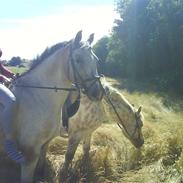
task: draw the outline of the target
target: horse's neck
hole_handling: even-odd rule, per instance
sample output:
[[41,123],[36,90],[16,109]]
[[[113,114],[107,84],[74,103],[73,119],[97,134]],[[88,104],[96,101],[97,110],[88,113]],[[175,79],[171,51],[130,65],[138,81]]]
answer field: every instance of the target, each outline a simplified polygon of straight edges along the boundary
[[[69,50],[65,48],[66,49],[62,48],[64,49],[59,50],[48,58],[43,61],[43,62],[39,64],[32,70],[23,76],[20,80],[22,83],[35,84],[39,84],[44,85],[51,86],[70,87],[68,86],[72,84],[68,81],[66,74],[66,65],[69,58]],[[59,85],[63,84],[62,85],[62,86]]]
[[[113,105],[113,106],[110,104],[108,105],[109,109],[110,112],[111,110],[111,114],[116,118],[116,116],[114,112],[115,109],[118,113],[123,119],[125,121],[129,118],[129,114],[133,113],[133,107],[122,94],[117,91],[111,87],[110,90],[109,98],[111,101]],[[113,107],[114,105],[114,109]]]
[[[21,84],[31,86],[55,87],[62,87],[69,88],[71,87],[71,83],[67,78],[65,69],[66,65],[67,60],[68,62],[69,50],[67,49],[61,49],[63,50],[59,50],[54,54],[49,57],[49,58],[38,65],[32,70],[17,80],[17,84]],[[63,101],[64,101],[67,94],[67,92],[61,91],[56,92],[49,90],[37,89],[29,88],[24,90],[27,90],[26,91],[34,94],[41,97],[42,98],[47,98],[46,100],[52,101],[56,105],[62,105]],[[16,88],[17,90],[16,94],[19,96],[19,92],[17,91],[23,90],[25,89],[23,88]]]
[[97,116],[98,120],[101,116],[102,118],[105,110],[104,109],[104,105],[102,101],[92,101],[85,95],[81,94],[81,104],[82,110],[81,108],[81,113],[86,113],[84,114],[88,117],[86,118],[90,118],[92,119],[96,116]]

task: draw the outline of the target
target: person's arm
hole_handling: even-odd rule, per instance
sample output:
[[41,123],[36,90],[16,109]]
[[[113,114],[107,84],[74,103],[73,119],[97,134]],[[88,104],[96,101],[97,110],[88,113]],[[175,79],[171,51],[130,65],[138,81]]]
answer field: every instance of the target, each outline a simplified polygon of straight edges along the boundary
[[15,78],[15,74],[1,64],[0,63],[0,68],[1,74],[8,78],[16,79]]
[[1,74],[0,76],[0,83],[3,83],[4,82],[4,78]]
[[0,83],[3,83],[10,82],[10,79],[5,76],[1,75],[0,76]]

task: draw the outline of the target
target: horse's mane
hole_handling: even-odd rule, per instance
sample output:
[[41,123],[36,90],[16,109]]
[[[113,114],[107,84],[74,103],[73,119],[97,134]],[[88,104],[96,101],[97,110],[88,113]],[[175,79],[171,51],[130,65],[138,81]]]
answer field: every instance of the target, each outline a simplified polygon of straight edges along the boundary
[[29,62],[31,63],[28,65],[30,65],[29,69],[20,76],[20,77],[23,76],[31,71],[35,68],[47,58],[53,54],[58,50],[65,47],[69,42],[65,41],[66,42],[61,42],[54,45],[50,47],[48,47],[44,50],[42,54],[37,56],[36,58]]
[[[66,41],[58,43],[50,47],[48,47],[44,50],[42,54],[37,56],[35,59],[31,60],[29,65],[29,69],[20,75],[19,78],[21,78],[21,77],[26,75],[28,73],[33,70],[39,65],[47,59],[45,58],[47,58],[53,54],[58,50],[65,47],[66,46],[72,42],[74,40],[69,40],[71,41]],[[89,45],[82,42],[80,42],[79,45],[79,47],[90,47]]]
[[109,82],[105,81],[103,83],[104,88],[107,88],[107,93],[110,97],[110,98],[116,102],[118,101],[119,103],[119,100],[121,104],[122,102],[124,106],[125,106],[130,110],[134,110],[133,104],[132,106],[130,103],[120,91],[116,88],[112,86]]
[[62,43],[58,43],[54,45],[51,47],[47,47],[41,55],[36,58],[31,61],[31,65],[30,69],[34,69],[37,65],[41,63],[48,57],[54,53],[61,48],[65,47],[68,43],[69,42],[60,42]]
[[[39,56],[31,61],[30,68],[30,70],[34,69],[35,67],[41,63],[48,57],[54,53],[61,48],[63,48],[67,45],[73,41],[71,39],[70,41],[66,41],[62,42],[56,44],[51,47],[47,47],[43,53]],[[85,43],[81,42],[79,43],[79,47],[91,47],[87,44],[83,44]]]

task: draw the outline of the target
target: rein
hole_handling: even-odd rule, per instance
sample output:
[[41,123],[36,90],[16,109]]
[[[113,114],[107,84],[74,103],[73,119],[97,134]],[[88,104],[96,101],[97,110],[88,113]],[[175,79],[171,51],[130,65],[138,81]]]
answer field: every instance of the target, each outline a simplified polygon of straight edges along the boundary
[[127,134],[130,138],[133,138],[134,134],[135,134],[138,127],[137,120],[136,121],[136,125],[133,133],[131,136],[127,129],[125,125],[124,126],[124,122],[121,118],[118,112],[117,111],[116,107],[115,106],[106,92],[105,93],[106,99],[105,97],[106,102],[107,102],[112,106],[113,110],[117,117],[120,122],[121,123],[117,122],[116,122],[120,129],[124,129]]
[[77,88],[70,88],[58,87],[54,86],[56,87],[41,86],[27,85],[22,85],[14,84],[15,87],[29,88],[42,89],[55,90],[55,92],[60,91],[77,91]]
[[[82,88],[83,88],[86,93],[87,91],[87,90],[91,88],[96,81],[100,79],[100,76],[98,76],[86,79],[85,80],[83,79],[78,71],[75,66],[73,57],[72,56],[72,48],[71,46],[70,53],[70,59],[74,77],[74,88],[69,88],[59,87],[53,86],[55,87],[48,86],[44,86],[28,85],[23,85],[19,84],[21,85],[15,83],[14,86],[16,87],[29,88],[40,89],[55,90],[55,92],[60,91],[79,91],[81,87]],[[85,84],[85,83],[90,81],[93,81],[88,89]],[[77,76],[78,76],[81,82],[81,85],[77,80]]]
[[[75,65],[73,55],[72,56],[73,50],[71,45],[70,50],[70,59],[71,65],[73,72],[74,80],[74,84],[73,82],[74,87],[68,88],[53,86],[55,87],[49,86],[42,86],[32,85],[16,84],[16,82],[15,81],[12,85],[16,86],[14,87],[29,88],[40,89],[55,90],[55,92],[60,91],[79,91],[80,93],[80,89],[85,95],[91,87],[98,81],[101,87],[103,88],[101,83],[100,78],[103,76],[97,75],[90,78],[83,79]],[[91,82],[91,84],[87,87],[86,83],[88,82]],[[102,94],[102,96],[101,99],[103,96]]]

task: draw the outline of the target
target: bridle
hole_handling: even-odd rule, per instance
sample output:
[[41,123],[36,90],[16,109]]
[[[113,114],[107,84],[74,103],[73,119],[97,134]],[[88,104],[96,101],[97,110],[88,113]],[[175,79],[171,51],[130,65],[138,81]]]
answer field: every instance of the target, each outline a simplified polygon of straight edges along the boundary
[[[99,84],[101,88],[103,91],[101,97],[102,100],[104,93],[105,92],[100,80],[102,76],[103,75],[98,75],[98,74],[93,76],[89,78],[83,79],[77,68],[75,64],[75,61],[73,57],[73,50],[71,45],[70,52],[70,60],[74,79],[73,83],[76,87],[78,90],[79,92],[80,90],[85,94],[89,93],[88,92],[91,88],[96,82],[99,82]],[[90,83],[90,84],[88,87],[87,84],[89,81]],[[70,69],[69,70],[70,72]]]

